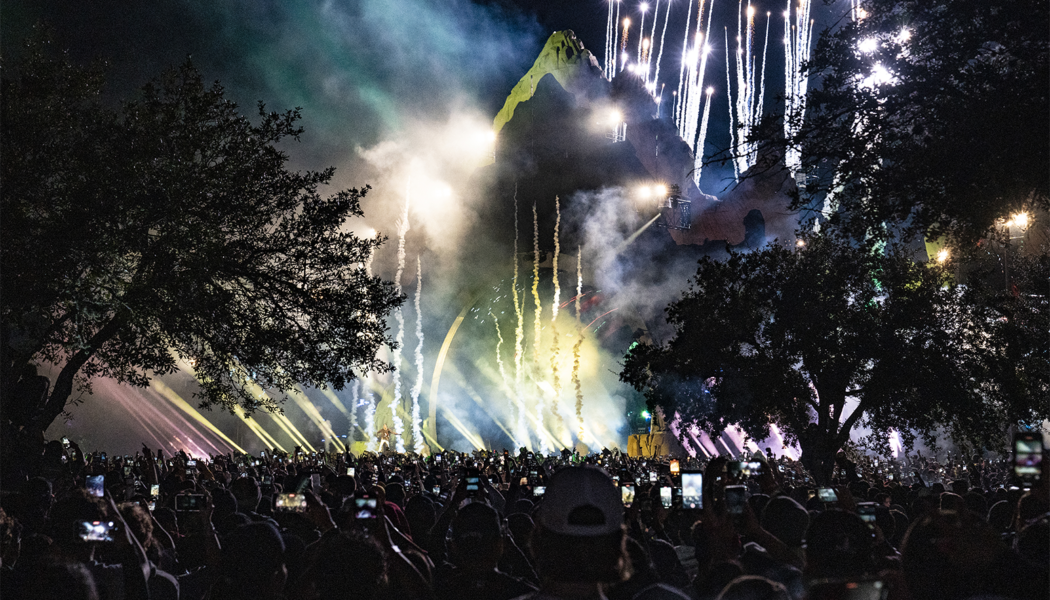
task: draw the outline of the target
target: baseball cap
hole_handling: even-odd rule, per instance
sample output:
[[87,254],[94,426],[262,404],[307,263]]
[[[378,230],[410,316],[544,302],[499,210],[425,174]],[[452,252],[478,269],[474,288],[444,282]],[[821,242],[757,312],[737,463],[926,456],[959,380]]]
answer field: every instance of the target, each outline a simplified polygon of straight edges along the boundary
[[623,520],[623,508],[620,494],[607,473],[599,468],[591,466],[566,467],[553,475],[547,485],[546,493],[538,508],[537,523],[553,533],[574,536],[598,536],[613,533],[620,530]]

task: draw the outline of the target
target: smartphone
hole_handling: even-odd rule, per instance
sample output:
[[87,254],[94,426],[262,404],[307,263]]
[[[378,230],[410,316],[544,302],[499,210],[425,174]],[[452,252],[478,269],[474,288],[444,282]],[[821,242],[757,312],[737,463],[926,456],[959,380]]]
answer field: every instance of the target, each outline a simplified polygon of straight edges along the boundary
[[289,512],[302,513],[306,511],[307,504],[305,495],[294,493],[287,493],[285,494],[278,494],[275,500],[275,510],[282,512]]
[[1043,456],[1042,437],[1040,432],[1017,432],[1014,437],[1014,448],[1013,467],[1015,475],[1025,483],[1030,485],[1040,481]]
[[175,496],[175,509],[179,512],[199,512],[203,508],[205,501],[205,496],[197,494],[183,494]]
[[376,512],[377,505],[377,499],[366,496],[355,498],[355,519],[370,522],[378,518]]
[[533,460],[534,456],[535,455],[531,452],[530,452],[528,453],[527,454],[527,460]]
[[107,454],[104,452],[103,451],[100,455],[100,459],[102,462],[106,462],[107,460]]
[[731,515],[739,515],[743,514],[746,501],[746,486],[740,485],[731,485],[725,487],[725,492],[727,509],[727,513]]
[[70,445],[68,437],[64,436],[61,437],[61,442],[63,446],[63,447],[68,448]]
[[128,477],[131,473],[131,467],[129,466],[124,466],[123,469],[123,473],[125,477]]
[[621,495],[622,501],[625,507],[630,507],[635,500],[635,487],[633,482],[624,482],[621,488]]
[[354,467],[347,467],[346,472],[348,476],[354,477],[356,473],[356,468]]
[[857,504],[857,512],[861,519],[867,524],[870,529],[874,530],[876,519],[876,510],[877,504],[873,502],[861,502]]
[[272,477],[273,476],[267,475],[266,475],[262,477],[262,482],[261,482],[263,486],[271,486],[273,482]]
[[192,469],[196,468],[196,460],[187,460],[186,462],[186,466],[188,469]]
[[692,509],[699,509],[703,508],[702,500],[703,480],[703,473],[698,471],[688,471],[682,473],[682,504],[683,508]]
[[104,475],[97,475],[95,476],[88,476],[86,479],[86,486],[89,494],[95,497],[104,497]]
[[78,523],[78,531],[79,539],[84,542],[112,542],[113,540],[111,533],[114,526],[114,522],[91,521],[93,522],[83,521]]
[[656,483],[657,481],[657,475],[656,471],[650,471],[649,476],[649,482],[652,483]]
[[156,502],[154,501],[150,501],[148,505],[148,509],[151,513],[156,511],[155,510],[156,506]]
[[810,583],[807,597],[811,600],[883,600],[888,597],[889,589],[882,580],[872,579],[819,579]]
[[264,450],[260,452],[260,457],[265,460],[267,458],[267,454],[265,450]]
[[533,496],[536,497],[540,497],[544,495],[546,490],[545,486],[535,486],[533,489]]
[[441,454],[437,454],[434,456],[435,462],[440,463],[442,460],[442,456]]
[[680,465],[678,459],[674,459],[670,461],[670,471],[672,475],[677,475],[680,471]]
[[832,488],[817,488],[817,496],[820,501],[827,503],[834,502],[838,502],[838,497],[836,491]]
[[745,475],[749,476],[753,476],[757,477],[763,475],[763,470],[764,464],[760,461],[750,461],[745,464]]
[[432,493],[435,495],[440,495],[441,487],[436,485],[432,487]]
[[153,498],[159,497],[160,488],[159,484],[152,484],[150,487],[150,496]]
[[480,487],[479,483],[480,479],[479,477],[466,477],[466,491],[470,494],[475,494],[479,491]]
[[660,493],[661,505],[665,508],[671,508],[672,504],[672,488],[665,486],[660,488]]

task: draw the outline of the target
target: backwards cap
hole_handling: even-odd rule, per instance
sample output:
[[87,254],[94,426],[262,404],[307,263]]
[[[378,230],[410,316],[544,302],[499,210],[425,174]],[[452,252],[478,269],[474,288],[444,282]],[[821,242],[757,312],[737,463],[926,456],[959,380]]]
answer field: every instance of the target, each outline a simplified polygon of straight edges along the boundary
[[607,472],[592,466],[566,467],[555,473],[548,483],[545,495],[538,509],[537,522],[550,532],[564,535],[589,537],[609,534],[620,530],[623,522],[623,508],[620,494]]

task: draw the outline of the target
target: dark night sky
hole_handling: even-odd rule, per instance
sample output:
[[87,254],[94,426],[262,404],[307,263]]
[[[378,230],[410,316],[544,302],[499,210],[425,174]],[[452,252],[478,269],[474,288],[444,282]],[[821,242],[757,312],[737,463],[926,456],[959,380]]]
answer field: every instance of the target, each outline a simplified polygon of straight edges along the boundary
[[[80,59],[99,57],[108,60],[113,91],[121,95],[189,55],[207,78],[220,80],[240,106],[248,108],[261,99],[274,110],[302,106],[307,134],[292,156],[303,166],[315,169],[334,164],[346,175],[368,176],[355,161],[355,148],[368,147],[396,135],[416,119],[446,119],[451,112],[467,108],[493,116],[516,81],[528,69],[550,31],[571,28],[600,59],[605,45],[606,0],[352,0],[285,2],[266,0],[217,1],[183,0],[135,2],[120,1],[15,0],[4,4],[2,26],[3,56],[13,56],[31,24],[45,19],[54,29],[57,44]],[[716,42],[706,77],[716,87],[707,153],[729,144],[724,49]],[[782,3],[757,0],[758,12],[772,11],[766,105],[772,109],[783,82]],[[668,91],[675,89],[686,7],[696,3],[674,0],[663,66]],[[716,0],[713,40],[722,40],[721,26],[730,27],[730,40],[735,35],[737,2]],[[638,22],[637,1],[624,2],[622,12]]]

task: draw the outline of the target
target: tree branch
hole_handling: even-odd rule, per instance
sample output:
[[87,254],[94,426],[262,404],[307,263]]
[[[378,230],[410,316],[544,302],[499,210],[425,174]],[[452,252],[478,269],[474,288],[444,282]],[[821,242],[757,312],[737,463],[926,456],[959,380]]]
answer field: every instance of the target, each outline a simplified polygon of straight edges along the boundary
[[85,347],[75,353],[64,365],[56,381],[46,404],[42,412],[30,425],[37,428],[44,429],[63,411],[67,401],[72,392],[75,376],[97,350],[117,333],[125,325],[125,319],[120,316],[116,316],[95,333]]

